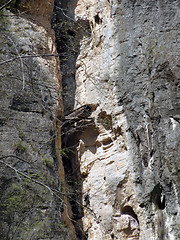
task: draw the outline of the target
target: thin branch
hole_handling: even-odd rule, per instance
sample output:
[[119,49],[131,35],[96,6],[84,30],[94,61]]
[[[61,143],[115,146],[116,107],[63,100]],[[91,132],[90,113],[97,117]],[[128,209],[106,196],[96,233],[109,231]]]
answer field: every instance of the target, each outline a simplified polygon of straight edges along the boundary
[[30,164],[30,163],[23,159],[17,156],[13,155],[5,155],[7,156],[2,156],[1,155],[0,160],[7,158],[16,158],[21,161],[26,163]]
[[42,57],[51,57],[52,56],[59,57],[59,54],[35,54],[37,55],[33,54],[35,55],[25,55],[17,56],[13,58],[6,60],[5,60],[1,62],[0,61],[0,65],[8,63],[18,59],[21,58],[21,59],[26,58]]
[[[34,179],[18,170],[9,164],[5,162],[0,160],[0,164],[1,163],[5,165],[15,171],[15,173],[17,173],[22,176],[46,188],[52,193],[54,194],[63,201],[64,201],[63,199],[59,197],[60,196],[56,194],[60,194],[67,197],[68,198],[74,201],[82,207],[86,207],[87,209],[93,211],[88,207],[87,207],[79,202],[77,201],[73,198],[67,194],[62,192],[60,192],[60,191],[50,187],[43,183],[35,179]],[[0,158],[1,159],[8,157],[11,157],[9,156],[4,156]]]
[[46,188],[52,193],[53,193],[53,192],[50,187],[43,183],[38,181],[39,180],[36,180],[23,173],[12,166],[10,164],[6,163],[5,162],[0,160],[0,164],[1,163],[7,166],[13,170],[17,173],[30,180]]
[[56,6],[58,5],[54,5],[54,7],[60,10],[65,17],[71,21],[72,21],[76,24],[87,33],[89,34],[87,35],[91,35],[91,31],[90,33],[88,30],[75,20],[67,15],[65,12],[65,9],[61,9],[63,8]]
[[22,71],[22,78],[23,86],[22,90],[24,90],[25,86],[25,81],[24,66],[23,61],[21,56],[14,41],[13,40],[13,39],[8,36],[8,38],[12,43],[14,46],[19,58]]
[[[83,208],[84,207],[93,214],[93,215],[98,222],[99,219],[94,212],[90,207],[84,205],[78,201],[73,198],[75,197],[71,197],[69,194],[61,192],[58,190],[54,189],[39,181],[34,179],[18,170],[9,164],[4,162],[0,160],[0,164],[1,163],[5,165],[11,169],[18,175],[18,174],[28,179],[33,182],[37,183],[37,184],[42,186],[49,190],[53,197],[53,195],[54,195],[61,200],[65,207],[67,216],[69,220],[77,224],[78,224],[79,227],[83,234],[84,236],[84,232],[79,223],[70,217],[68,211],[68,207],[64,200],[59,196],[59,194],[63,196],[68,198],[68,199],[72,201],[72,200],[77,203],[77,204]],[[10,156],[4,156],[0,157],[0,159],[3,159],[7,157],[16,157],[12,155],[8,155]],[[18,159],[22,160],[21,158],[17,157]],[[23,161],[25,161],[24,159]]]
[[71,219],[68,213],[68,207],[66,203],[64,201],[58,194],[60,194],[67,197],[66,194],[59,191],[51,188],[45,184],[39,181],[32,178],[18,170],[9,164],[4,162],[0,160],[0,164],[1,163],[5,165],[11,169],[14,170],[15,173],[20,175],[38,184],[39,185],[40,185],[44,187],[49,190],[53,197],[54,194],[57,198],[58,198],[65,204],[67,216],[69,219],[70,220],[76,222],[75,220]]
[[2,6],[0,7],[0,11],[1,10],[11,3],[13,0],[10,0]]

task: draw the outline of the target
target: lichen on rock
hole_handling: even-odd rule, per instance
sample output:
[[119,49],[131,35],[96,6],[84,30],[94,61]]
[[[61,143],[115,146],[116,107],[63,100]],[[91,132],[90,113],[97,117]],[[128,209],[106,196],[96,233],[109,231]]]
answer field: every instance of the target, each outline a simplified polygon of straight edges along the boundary
[[53,1],[49,6],[47,12],[44,8],[43,3],[47,6],[47,1],[41,1],[41,10],[45,14],[43,17],[39,11],[36,18],[35,13],[17,11],[11,6],[10,10],[4,9],[1,12],[1,16],[0,29],[1,33],[0,40],[1,44],[0,49],[1,53],[0,68],[0,83],[1,87],[0,98],[0,185],[0,239],[55,239],[69,239],[70,235],[64,223],[62,216],[63,206],[64,202],[58,174],[58,168],[59,164],[56,152],[55,140],[56,136],[55,127],[56,118],[62,114],[62,104],[60,92],[61,86],[61,78],[55,43],[53,30],[51,29],[50,20],[53,8]]

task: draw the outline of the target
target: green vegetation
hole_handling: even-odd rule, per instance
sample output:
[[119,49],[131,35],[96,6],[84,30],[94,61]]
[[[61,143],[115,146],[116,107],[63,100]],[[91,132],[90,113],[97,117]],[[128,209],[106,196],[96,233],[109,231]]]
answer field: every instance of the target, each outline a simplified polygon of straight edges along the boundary
[[[27,238],[30,239],[48,238],[53,232],[49,228],[50,224],[52,225],[54,230],[59,232],[66,231],[65,227],[61,221],[61,220],[57,218],[56,213],[48,210],[52,205],[53,200],[52,195],[49,190],[22,176],[20,182],[10,184],[4,193],[4,195],[0,196],[0,217],[0,239],[18,239],[23,240]],[[40,173],[36,174],[28,172],[28,176],[34,179],[41,179]],[[6,237],[1,230],[5,228],[5,223],[7,223],[9,229]],[[61,199],[56,199],[56,202],[60,205],[62,204],[58,201]],[[20,231],[21,233],[21,238],[17,238]]]
[[16,142],[18,143],[13,144],[13,147],[16,153],[22,154],[26,152],[27,152],[28,146],[27,145],[22,142],[24,141],[19,140],[21,141]]
[[22,128],[20,127],[18,127],[19,138],[20,137],[23,141],[25,138],[25,134]]
[[[34,179],[42,180],[43,179],[43,175],[40,171],[36,173],[33,173],[29,171],[28,172],[27,176]],[[30,181],[31,183],[31,180],[30,179],[26,179],[23,181]]]
[[70,153],[74,153],[74,151],[68,148],[63,148],[65,149],[60,149],[61,156],[64,157],[69,158],[68,154]]
[[47,167],[52,168],[53,168],[54,164],[54,162],[53,158],[45,157],[47,156],[42,156],[44,162]]

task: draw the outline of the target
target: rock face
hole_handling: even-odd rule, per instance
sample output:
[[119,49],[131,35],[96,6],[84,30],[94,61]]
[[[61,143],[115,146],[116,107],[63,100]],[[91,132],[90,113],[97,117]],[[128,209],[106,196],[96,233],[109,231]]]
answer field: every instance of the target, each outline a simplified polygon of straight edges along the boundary
[[61,76],[59,70],[59,63],[58,58],[52,55],[57,55],[54,39],[54,33],[52,29],[50,21],[53,9],[53,1],[36,1],[22,2],[22,5],[15,4],[11,7],[11,11],[2,9],[0,13],[0,49],[1,53],[0,62],[0,239],[4,240],[11,239],[25,240],[36,239],[71,239],[70,232],[66,230],[62,216],[63,204],[62,186],[59,180],[58,171],[58,150],[57,139],[61,129],[57,128],[59,123],[57,117],[62,116],[61,85]]
[[[56,1],[55,17],[57,42],[58,51],[64,55],[61,63],[64,70],[63,75],[65,118],[64,122],[63,147],[72,150],[63,159],[67,181],[75,199],[84,205],[79,207],[75,202],[71,201],[74,218],[76,222],[81,222],[84,233],[77,230],[80,239],[98,240],[123,239],[171,239],[180,239],[180,210],[179,206],[180,168],[179,162],[180,150],[179,142],[180,138],[180,112],[179,51],[179,0],[156,1],[144,0],[113,0],[65,1]],[[80,118],[75,115],[82,106],[90,106],[90,114]],[[75,55],[71,54],[74,49]],[[78,110],[73,112],[73,108]]]
[[[145,0],[55,0],[52,24],[56,34],[56,50],[54,33],[50,25],[53,8],[53,0],[23,1],[12,1],[9,10],[0,9],[0,28],[1,32],[0,41],[1,58],[0,63],[0,185],[0,239],[23,240],[28,239],[63,240],[113,240],[137,239],[142,240],[175,240],[180,238],[180,160],[180,116],[179,47],[180,5],[179,0],[159,0],[155,1]],[[61,76],[59,70],[61,64],[63,90],[61,88]],[[56,55],[57,50],[60,56],[60,64]],[[62,96],[64,104],[64,117],[63,115]]]

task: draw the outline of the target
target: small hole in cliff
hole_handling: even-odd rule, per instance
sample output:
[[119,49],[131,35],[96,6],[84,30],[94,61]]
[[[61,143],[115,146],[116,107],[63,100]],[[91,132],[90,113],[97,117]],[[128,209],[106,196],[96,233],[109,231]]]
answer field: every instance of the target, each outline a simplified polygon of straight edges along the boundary
[[121,126],[118,126],[114,131],[116,135],[116,136],[123,135],[123,131]]
[[112,129],[112,117],[109,115],[104,111],[102,111],[98,116],[98,122],[102,124],[106,130],[108,130]]
[[100,19],[98,14],[93,18],[95,18],[95,22],[98,24],[102,23],[102,20]]
[[162,194],[162,186],[159,184],[155,186],[151,194],[152,200],[152,202],[159,208],[157,209],[163,210],[165,207],[165,195]]
[[89,194],[87,193],[84,197],[84,201],[86,206],[89,206],[90,204]]
[[112,143],[112,139],[110,137],[105,139],[104,139],[102,143],[104,144],[102,145],[110,145],[108,144]]
[[44,101],[47,101],[48,100],[48,96],[45,96],[44,99]]
[[121,212],[122,214],[126,214],[129,215],[135,219],[138,223],[139,225],[139,221],[138,218],[136,214],[131,206],[126,206],[122,208]]
[[106,180],[106,177],[104,177],[104,180]]
[[114,233],[113,234],[112,232],[111,237],[113,240],[115,236],[114,237]]
[[76,36],[75,32],[71,30],[67,30],[68,35],[75,37]]
[[82,176],[83,180],[84,179],[88,177],[88,174],[87,173],[83,173]]
[[49,132],[50,136],[53,136],[54,135],[54,131],[51,129]]
[[150,155],[150,157],[152,157],[154,153],[154,150],[151,150]]
[[139,203],[139,207],[144,208],[145,206],[144,202],[143,204],[142,202],[140,205]]

